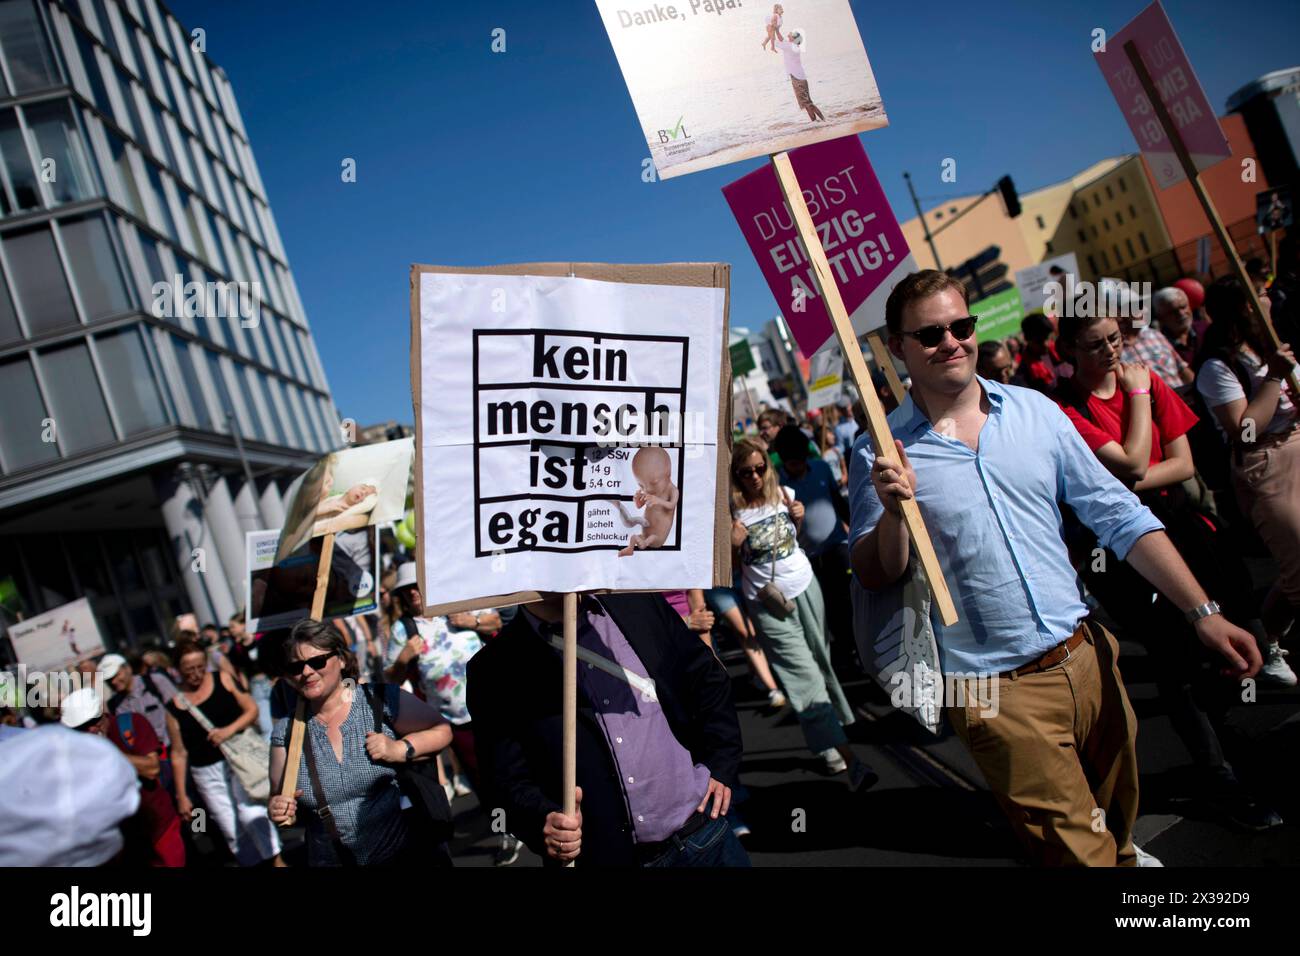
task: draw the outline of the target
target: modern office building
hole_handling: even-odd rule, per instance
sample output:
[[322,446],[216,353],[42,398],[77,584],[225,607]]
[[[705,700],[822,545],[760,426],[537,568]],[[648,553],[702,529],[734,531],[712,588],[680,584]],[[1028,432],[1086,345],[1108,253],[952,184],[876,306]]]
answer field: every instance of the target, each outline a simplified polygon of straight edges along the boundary
[[164,636],[175,613],[192,609],[202,621],[222,621],[244,603],[244,531],[280,527],[287,484],[315,458],[341,444],[338,418],[230,83],[203,51],[202,33],[190,34],[158,0],[0,0],[0,597],[0,624],[40,613],[82,596],[90,599],[106,641],[123,649]]
[[1229,112],[1241,116],[1258,151],[1258,156],[1263,172],[1275,186],[1300,186],[1300,66],[1270,72],[1247,84],[1230,96],[1226,104]]

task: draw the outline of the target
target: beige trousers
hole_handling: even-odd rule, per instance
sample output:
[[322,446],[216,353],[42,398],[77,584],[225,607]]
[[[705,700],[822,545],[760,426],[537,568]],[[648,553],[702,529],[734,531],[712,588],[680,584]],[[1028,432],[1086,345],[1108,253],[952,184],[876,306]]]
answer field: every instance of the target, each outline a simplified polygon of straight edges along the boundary
[[1089,621],[1087,638],[1064,663],[1045,671],[1014,678],[1000,677],[996,712],[983,713],[978,701],[946,709],[949,719],[978,764],[989,785],[1034,863],[1043,866],[1135,866],[1136,858],[1131,836],[1138,809],[1138,774],[1135,745],[1137,723],[1117,667],[1118,646],[1111,633]]

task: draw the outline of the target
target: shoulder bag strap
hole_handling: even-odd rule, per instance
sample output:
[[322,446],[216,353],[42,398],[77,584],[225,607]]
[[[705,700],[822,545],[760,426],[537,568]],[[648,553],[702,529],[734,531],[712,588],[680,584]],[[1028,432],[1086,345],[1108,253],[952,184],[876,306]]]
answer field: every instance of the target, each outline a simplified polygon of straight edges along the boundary
[[324,789],[319,778],[312,740],[309,732],[304,740],[304,756],[308,771],[309,781],[317,806],[317,814],[329,836],[336,854],[344,866],[357,866],[355,857],[343,842],[342,837],[325,796]]

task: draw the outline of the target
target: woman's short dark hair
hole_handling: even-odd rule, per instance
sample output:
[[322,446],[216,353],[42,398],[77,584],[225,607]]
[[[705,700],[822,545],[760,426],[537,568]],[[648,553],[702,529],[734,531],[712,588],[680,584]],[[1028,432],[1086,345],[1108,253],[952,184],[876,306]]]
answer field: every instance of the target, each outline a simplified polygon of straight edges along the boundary
[[[184,657],[194,653],[202,654],[206,660],[207,650],[195,639],[186,637],[178,640],[172,654],[173,665],[179,669],[180,664]],[[194,632],[182,632],[191,635]]]
[[359,665],[355,655],[339,630],[332,623],[305,619],[295,624],[287,640],[283,655],[285,662],[294,660],[293,651],[297,644],[305,643],[322,651],[335,653],[341,659],[343,677],[357,680],[360,674]]

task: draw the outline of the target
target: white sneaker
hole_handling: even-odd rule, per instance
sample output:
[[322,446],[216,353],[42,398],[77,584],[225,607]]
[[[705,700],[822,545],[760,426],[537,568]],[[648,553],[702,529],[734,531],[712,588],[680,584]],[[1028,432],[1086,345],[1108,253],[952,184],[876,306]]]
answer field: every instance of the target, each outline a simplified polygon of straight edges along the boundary
[[1136,855],[1138,867],[1163,867],[1164,865],[1161,861],[1135,844],[1134,847]]
[[1288,687],[1293,687],[1297,685],[1297,675],[1287,663],[1284,658],[1289,655],[1289,651],[1281,648],[1279,644],[1275,642],[1264,647],[1264,663],[1258,675],[1262,682]]
[[468,796],[473,792],[469,782],[463,774],[457,774],[453,776],[452,784],[454,795],[460,797]]
[[830,774],[836,774],[841,773],[847,770],[848,764],[840,753],[834,748],[830,748],[818,754],[824,761],[826,771]]
[[770,707],[778,710],[785,707],[787,703],[786,696],[778,689],[774,688],[768,692],[768,702]]

